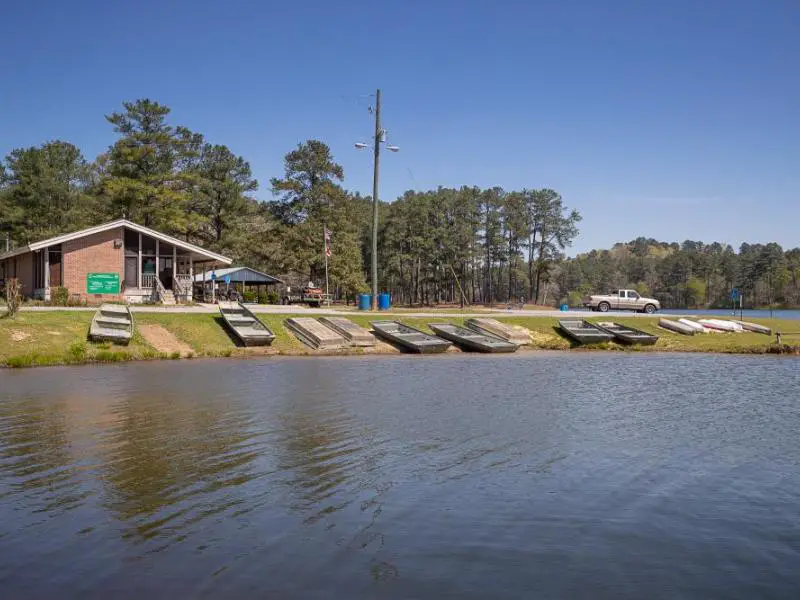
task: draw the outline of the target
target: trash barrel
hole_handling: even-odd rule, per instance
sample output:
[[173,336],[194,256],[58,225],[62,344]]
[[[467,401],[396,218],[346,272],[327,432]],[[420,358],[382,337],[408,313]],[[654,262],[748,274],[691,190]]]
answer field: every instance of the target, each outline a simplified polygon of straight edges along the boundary
[[378,295],[378,306],[379,310],[389,310],[391,305],[390,300],[390,294],[386,293],[382,293]]
[[359,310],[370,310],[371,306],[371,294],[359,294],[358,299],[358,306]]
[[566,312],[570,309],[569,308],[568,304],[561,304],[560,309],[562,312]]

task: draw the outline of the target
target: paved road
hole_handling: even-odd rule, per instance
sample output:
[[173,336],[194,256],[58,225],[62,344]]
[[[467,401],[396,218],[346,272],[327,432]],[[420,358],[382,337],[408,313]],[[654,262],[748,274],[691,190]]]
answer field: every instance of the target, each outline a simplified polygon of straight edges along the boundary
[[[602,314],[584,310],[575,310],[564,312],[557,310],[518,310],[484,309],[470,313],[460,312],[432,311],[406,312],[382,311],[380,315],[397,317],[450,318],[479,317],[493,316],[574,318],[589,317],[647,317],[651,315],[621,311]],[[262,314],[298,314],[321,315],[365,315],[364,311],[326,308],[313,309],[301,306],[263,305],[250,305],[251,311]],[[180,313],[215,313],[219,310],[216,304],[199,304],[187,306],[132,305],[131,310],[135,313],[159,313],[163,314]],[[49,311],[95,311],[97,307],[24,307],[20,310],[26,312]],[[657,313],[658,316],[679,318],[692,315],[672,315],[668,313]]]

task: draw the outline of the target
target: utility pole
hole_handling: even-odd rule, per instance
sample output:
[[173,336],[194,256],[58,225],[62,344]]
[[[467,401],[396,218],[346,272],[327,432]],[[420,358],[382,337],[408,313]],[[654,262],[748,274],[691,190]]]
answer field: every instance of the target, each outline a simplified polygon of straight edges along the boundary
[[381,90],[377,88],[376,97],[375,120],[374,153],[373,196],[373,216],[372,239],[371,273],[372,277],[372,290],[371,307],[373,311],[377,311],[377,298],[378,290],[377,269],[378,228],[379,176],[379,170],[380,148],[383,133],[381,129],[380,115],[381,105]]

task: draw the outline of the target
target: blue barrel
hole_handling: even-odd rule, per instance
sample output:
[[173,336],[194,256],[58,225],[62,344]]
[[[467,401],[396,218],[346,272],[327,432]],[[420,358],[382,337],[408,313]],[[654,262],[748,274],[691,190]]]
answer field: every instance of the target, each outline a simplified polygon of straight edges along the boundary
[[378,295],[378,306],[379,310],[389,310],[391,305],[390,298],[390,294],[386,293],[382,293]]
[[359,294],[358,299],[358,306],[359,310],[370,310],[371,306],[371,294]]
[[566,312],[570,309],[569,308],[568,304],[563,304],[559,307],[562,312]]

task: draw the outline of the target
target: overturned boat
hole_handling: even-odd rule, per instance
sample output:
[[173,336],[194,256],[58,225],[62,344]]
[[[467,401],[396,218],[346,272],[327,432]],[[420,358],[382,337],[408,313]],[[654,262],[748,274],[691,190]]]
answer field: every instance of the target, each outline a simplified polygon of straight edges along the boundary
[[614,335],[585,320],[580,320],[573,319],[569,320],[559,320],[559,328],[567,337],[580,344],[595,344],[612,341],[614,339]]
[[325,350],[337,349],[346,345],[345,338],[334,330],[329,328],[314,318],[309,317],[287,318],[284,325],[303,343],[314,349]]
[[95,314],[90,325],[89,340],[97,342],[107,341],[123,345],[129,344],[133,334],[134,323],[130,309],[127,305],[111,304],[103,304]]
[[659,337],[631,327],[612,322],[602,322],[597,324],[598,327],[612,334],[616,341],[632,345],[653,345],[658,341]]
[[436,335],[452,342],[458,347],[463,350],[487,353],[512,353],[518,350],[519,346],[503,339],[487,333],[477,332],[473,330],[447,323],[430,323],[429,326]]
[[694,335],[698,332],[695,328],[680,322],[662,318],[659,321],[659,326],[664,329],[677,333],[685,335]]
[[709,329],[727,332],[734,332],[738,333],[744,331],[743,327],[737,323],[718,319],[701,319],[697,322]]
[[465,326],[470,329],[479,333],[487,333],[511,343],[518,345],[524,345],[532,343],[529,335],[522,331],[512,326],[491,318],[470,318],[465,321]]
[[451,342],[432,335],[427,334],[417,329],[395,321],[376,321],[371,323],[376,335],[382,339],[392,343],[409,352],[420,353],[424,354],[445,352],[452,344]]
[[682,317],[678,322],[692,329],[697,333],[707,333],[710,331],[701,324]]
[[758,324],[749,322],[739,321],[732,321],[738,324],[746,331],[764,334],[765,335],[771,335],[772,331],[771,328]]
[[226,304],[220,304],[219,309],[224,322],[233,335],[245,347],[259,346],[266,346],[271,344],[275,337],[272,331],[265,325],[245,306],[237,302]]
[[375,345],[375,337],[366,329],[360,326],[348,319],[343,317],[320,317],[318,320],[327,327],[341,335],[350,345],[361,347],[369,347]]

